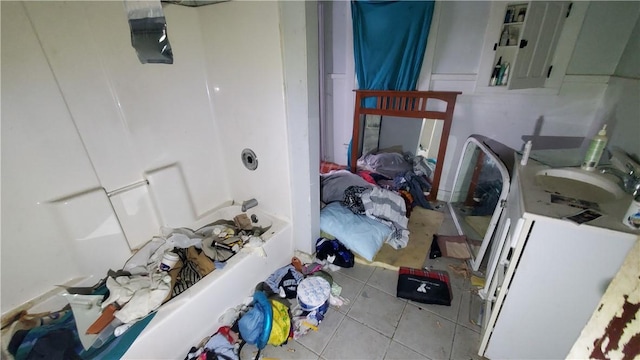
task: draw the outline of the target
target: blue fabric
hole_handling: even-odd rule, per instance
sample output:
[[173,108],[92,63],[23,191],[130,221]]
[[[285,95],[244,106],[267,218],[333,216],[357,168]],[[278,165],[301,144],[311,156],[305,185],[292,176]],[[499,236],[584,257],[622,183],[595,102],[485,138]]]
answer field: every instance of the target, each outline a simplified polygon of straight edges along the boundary
[[28,331],[28,332],[20,344],[15,355],[16,360],[26,359],[30,354],[37,342],[42,339],[56,331],[68,331],[72,334],[74,343],[73,350],[76,354],[80,353],[83,349],[77,333],[77,329],[72,311],[69,311],[60,318],[47,325],[39,326]]
[[332,202],[323,208],[320,212],[320,226],[321,230],[333,236],[350,250],[369,261],[373,261],[373,259],[379,250],[392,233],[392,229],[380,222],[365,215],[361,215],[355,214],[350,210],[339,202]]
[[254,294],[254,299],[253,306],[250,310],[240,317],[238,322],[238,326],[241,338],[247,342],[247,343],[256,345],[259,349],[263,349],[267,344],[271,331],[273,317],[272,308],[266,296],[263,292],[257,291]]
[[355,66],[359,89],[394,90],[415,90],[425,50],[434,7],[434,1],[351,1],[353,26]]

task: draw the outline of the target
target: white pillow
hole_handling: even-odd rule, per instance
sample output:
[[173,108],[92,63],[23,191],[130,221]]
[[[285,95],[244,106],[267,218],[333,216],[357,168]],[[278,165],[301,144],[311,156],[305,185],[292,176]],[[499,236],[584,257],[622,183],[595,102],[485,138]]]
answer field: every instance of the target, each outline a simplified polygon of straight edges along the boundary
[[369,261],[373,261],[373,259],[379,250],[392,233],[392,229],[386,225],[365,215],[359,215],[354,213],[339,202],[333,202],[324,207],[320,212],[320,226],[321,230],[335,237],[350,250]]

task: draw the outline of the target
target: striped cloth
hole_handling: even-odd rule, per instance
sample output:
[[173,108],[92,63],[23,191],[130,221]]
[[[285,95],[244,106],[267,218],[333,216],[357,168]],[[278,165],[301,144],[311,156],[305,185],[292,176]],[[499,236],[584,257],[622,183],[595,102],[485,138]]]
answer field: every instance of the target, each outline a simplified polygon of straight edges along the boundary
[[406,247],[409,239],[408,222],[406,215],[406,208],[404,199],[399,195],[392,191],[378,187],[362,192],[361,197],[365,210],[366,215],[384,223],[391,227],[394,231],[386,242],[394,248],[399,249]]

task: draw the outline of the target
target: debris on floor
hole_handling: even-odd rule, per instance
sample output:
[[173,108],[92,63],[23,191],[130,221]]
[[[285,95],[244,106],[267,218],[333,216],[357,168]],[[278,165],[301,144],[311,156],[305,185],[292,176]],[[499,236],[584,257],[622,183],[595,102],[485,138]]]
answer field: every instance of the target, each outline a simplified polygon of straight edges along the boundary
[[[332,269],[338,265],[353,266],[353,258],[349,259],[340,243],[333,245],[331,241],[321,238],[318,242],[318,246],[323,248],[322,259],[316,258],[306,263],[297,257],[293,257],[291,263],[278,268],[262,282],[256,285],[255,290],[251,297],[232,309],[228,309],[219,320],[225,325],[214,334],[200,341],[199,345],[191,348],[185,359],[207,359],[222,355],[230,359],[238,359],[243,347],[248,344],[258,349],[252,355],[257,359],[266,345],[279,346],[287,344],[289,340],[301,338],[311,331],[317,331],[330,306],[339,307],[350,301],[340,296],[341,287],[333,281],[333,277],[324,269]],[[220,335],[222,328],[231,333],[233,337],[224,337]],[[222,353],[221,351],[227,352],[232,346],[234,354]],[[291,353],[296,350],[290,348]]]

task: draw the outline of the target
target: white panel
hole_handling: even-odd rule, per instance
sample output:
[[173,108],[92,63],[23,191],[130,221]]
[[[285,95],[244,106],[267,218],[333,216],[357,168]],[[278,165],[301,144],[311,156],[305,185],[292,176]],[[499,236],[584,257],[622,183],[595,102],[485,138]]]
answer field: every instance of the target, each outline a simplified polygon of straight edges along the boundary
[[[73,244],[61,230],[45,202],[100,186],[93,171],[47,62],[21,3],[17,2],[1,2],[2,23],[2,115],[2,222],[1,251],[2,314],[24,302],[50,290],[53,286],[82,275],[81,265],[75,260]],[[98,220],[92,213],[79,213],[77,220],[92,223]]]
[[109,269],[118,269],[132,254],[129,248],[117,218],[103,189],[99,188],[61,199],[57,199],[47,204],[48,209],[53,212],[58,224],[64,235],[71,243],[69,247],[63,250],[69,252],[73,255],[73,259],[78,265],[82,276],[93,276],[96,282],[105,276]]
[[343,96],[348,91],[346,83],[349,83],[343,75],[342,77],[334,77],[332,82],[333,88],[333,105],[332,109],[334,142],[333,143],[333,162],[343,165],[347,165],[347,154],[348,146],[352,136],[353,118],[353,109],[349,107],[350,105],[349,99]]
[[[296,249],[308,253],[314,253],[315,241],[319,235],[319,162],[318,101],[319,97],[318,86],[318,22],[317,5],[313,2],[281,2],[279,6],[282,30],[282,38],[287,126],[289,137],[289,155],[291,160],[289,171],[291,175],[291,192],[297,196],[292,196],[291,217]],[[307,54],[306,58],[299,54]]]
[[347,37],[342,34],[352,33],[351,22],[350,18],[350,13],[347,7],[350,7],[350,2],[346,1],[332,1],[331,4],[331,27],[332,53],[332,62],[331,73],[347,73],[347,57],[349,53]]
[[[198,8],[205,48],[208,76],[212,91],[211,96],[217,128],[221,135],[220,144],[227,163],[224,169],[225,177],[232,179],[229,196],[238,202],[254,197],[270,212],[287,218],[291,216],[291,195],[289,185],[289,159],[287,122],[285,112],[283,80],[283,68],[278,11],[278,4],[274,2],[237,2],[233,1]],[[250,172],[242,165],[240,155],[243,148],[252,148],[257,155],[258,169]],[[216,186],[216,179],[211,179],[209,186]]]
[[191,201],[192,197],[189,193],[186,187],[184,174],[180,166],[174,165],[155,170],[146,174],[149,184],[150,191],[158,213],[160,217],[160,221],[162,226],[175,228],[189,226],[196,220],[196,216],[193,205]]
[[153,204],[148,186],[144,185],[127,191],[110,196],[110,200],[126,238],[131,249],[138,249],[159,232],[159,222]]
[[428,41],[436,41],[433,69],[432,74],[472,74],[477,73],[478,69],[484,34],[490,10],[490,2],[484,1],[446,1],[441,3],[441,9],[437,40],[430,37]]
[[[510,89],[543,88],[545,83],[558,40],[562,31],[569,2],[545,2],[539,1],[530,3],[527,12],[527,17],[521,37],[521,41],[528,41],[528,45],[523,48],[519,48],[514,62],[513,75],[508,87]],[[556,69],[557,72],[563,69]]]
[[[84,2],[24,2],[28,11],[73,118],[102,184],[108,190],[119,188],[139,178],[139,164],[132,147],[118,102],[118,98],[111,88],[107,73],[101,64],[106,51],[104,42],[99,39],[100,30],[109,32],[111,36],[127,36],[128,25],[125,16],[111,17],[111,24],[108,28],[94,27],[88,21],[78,21],[85,18],[91,11]],[[115,8],[124,13],[122,3],[114,3]],[[59,21],[63,18],[68,21]]]
[[27,2],[65,97],[102,184],[109,191],[125,186],[141,178],[145,170],[154,169],[173,164],[180,164],[196,213],[201,214],[229,199],[228,176],[220,176],[219,169],[225,167],[220,132],[216,130],[209,101],[204,55],[196,10],[184,6],[166,5],[164,9],[168,24],[168,33],[175,57],[175,64],[140,64],[130,41],[129,27],[122,2]]
[[638,18],[640,10],[640,1],[591,1],[571,59],[567,69],[567,74],[612,75],[614,72]]

